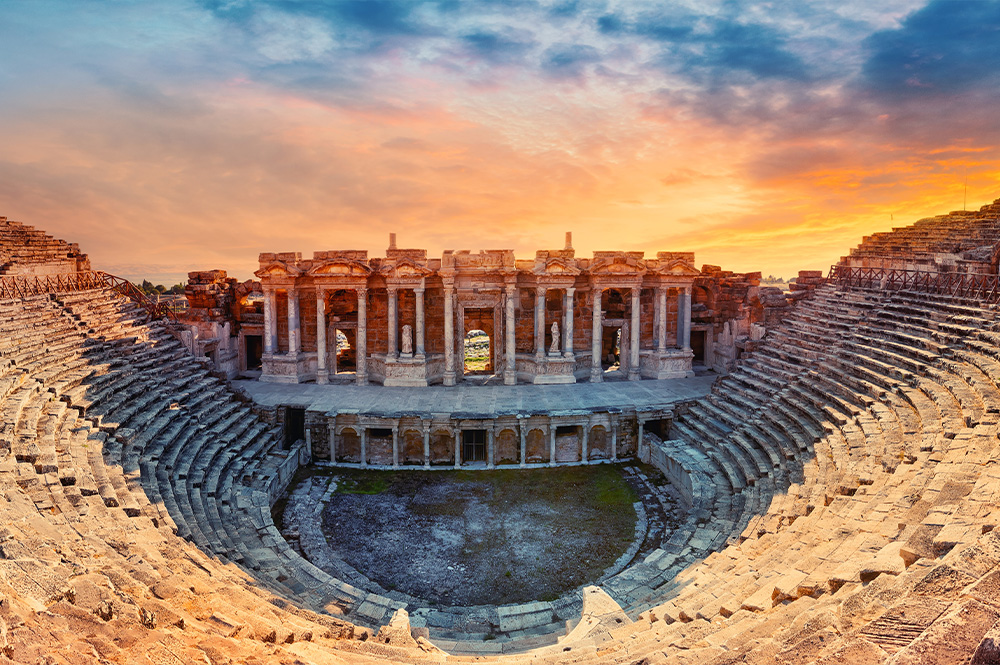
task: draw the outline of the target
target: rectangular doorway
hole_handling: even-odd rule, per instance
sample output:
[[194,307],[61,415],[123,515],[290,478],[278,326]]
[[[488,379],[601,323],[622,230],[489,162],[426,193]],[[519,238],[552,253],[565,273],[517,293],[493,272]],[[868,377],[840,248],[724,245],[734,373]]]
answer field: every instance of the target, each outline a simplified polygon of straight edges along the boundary
[[694,353],[694,362],[704,362],[705,358],[706,335],[706,331],[702,330],[691,330],[690,344],[691,348]]
[[261,335],[245,335],[245,346],[246,370],[254,370],[261,369],[262,365],[263,343]]
[[290,449],[295,442],[305,438],[305,408],[286,406],[284,416],[284,449]]

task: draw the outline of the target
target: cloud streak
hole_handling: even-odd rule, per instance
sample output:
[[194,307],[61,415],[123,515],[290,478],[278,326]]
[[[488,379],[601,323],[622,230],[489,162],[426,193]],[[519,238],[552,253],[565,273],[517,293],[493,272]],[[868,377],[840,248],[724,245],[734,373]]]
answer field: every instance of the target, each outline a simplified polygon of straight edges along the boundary
[[339,1],[241,0],[151,3],[43,1],[0,5],[0,35],[6,50],[0,69],[0,212],[82,243],[98,264],[223,267],[248,277],[258,251],[364,247],[380,252],[390,230],[438,252],[444,248],[511,246],[523,253],[558,244],[563,231],[572,229],[580,252],[610,248],[696,251],[701,262],[791,276],[798,268],[824,268],[872,231],[960,207],[964,177],[976,206],[1000,195],[1000,125],[994,120],[1000,89],[1000,3],[899,0],[884,3],[815,1],[770,5],[733,1],[691,4],[616,0]]

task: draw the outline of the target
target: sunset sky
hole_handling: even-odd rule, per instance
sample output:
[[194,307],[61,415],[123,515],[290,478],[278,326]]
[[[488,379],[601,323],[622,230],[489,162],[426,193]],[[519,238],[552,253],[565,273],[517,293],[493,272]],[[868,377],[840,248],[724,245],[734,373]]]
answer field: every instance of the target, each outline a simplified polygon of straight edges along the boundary
[[514,248],[522,259],[543,248],[561,248],[565,231],[573,231],[578,257],[602,249],[695,251],[697,262],[792,277],[800,269],[826,269],[865,235],[957,209],[978,207],[1000,197],[1000,2],[954,0],[698,1],[368,0],[99,2],[88,0],[2,0],[0,9],[0,213],[81,245],[98,268],[165,281],[190,269],[222,268],[249,278],[260,252],[359,248],[380,256],[394,230],[401,246],[426,248],[435,257],[444,249]]

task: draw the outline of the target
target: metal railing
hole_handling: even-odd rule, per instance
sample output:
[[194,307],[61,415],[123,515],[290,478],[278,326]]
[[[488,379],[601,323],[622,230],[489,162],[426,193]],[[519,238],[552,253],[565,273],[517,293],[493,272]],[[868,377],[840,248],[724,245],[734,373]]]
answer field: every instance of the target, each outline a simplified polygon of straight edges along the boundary
[[914,270],[881,268],[861,268],[835,265],[831,269],[829,278],[842,288],[858,288],[876,290],[909,290],[932,294],[939,294],[953,296],[986,302],[1000,302],[1000,276],[987,274],[944,273]]
[[176,320],[176,316],[168,303],[158,303],[152,300],[134,284],[128,280],[103,271],[87,271],[63,274],[31,275],[12,275],[0,276],[0,299],[10,299],[49,294],[76,292],[97,289],[109,289],[135,302],[146,310],[153,319],[166,317]]

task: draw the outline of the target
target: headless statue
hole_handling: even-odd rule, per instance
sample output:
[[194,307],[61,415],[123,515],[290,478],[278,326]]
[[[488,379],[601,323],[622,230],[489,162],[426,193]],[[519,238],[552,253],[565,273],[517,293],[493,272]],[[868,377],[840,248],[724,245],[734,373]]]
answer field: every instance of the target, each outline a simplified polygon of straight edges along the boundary
[[410,355],[413,353],[412,342],[412,328],[409,324],[403,325],[402,331],[401,350],[403,354]]

